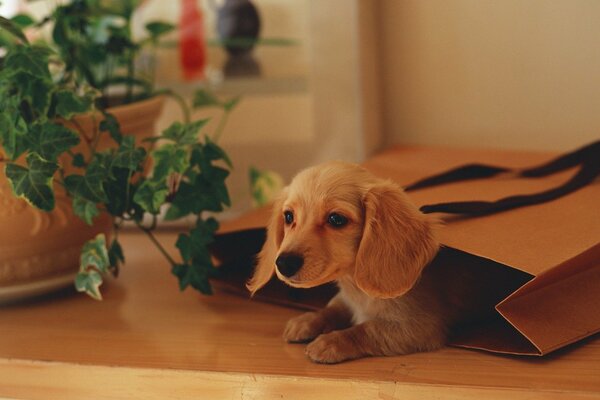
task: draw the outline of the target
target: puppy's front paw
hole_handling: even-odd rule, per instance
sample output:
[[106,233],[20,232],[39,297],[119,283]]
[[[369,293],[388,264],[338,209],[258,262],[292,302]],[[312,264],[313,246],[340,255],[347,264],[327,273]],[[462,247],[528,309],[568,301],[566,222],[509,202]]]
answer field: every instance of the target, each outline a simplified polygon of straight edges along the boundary
[[309,312],[293,318],[288,321],[284,331],[284,340],[291,343],[305,343],[311,341],[322,333],[324,324],[320,316],[314,312]]
[[305,353],[313,362],[331,364],[353,359],[360,357],[361,355],[359,351],[343,332],[332,332],[330,333],[321,335],[306,347]]

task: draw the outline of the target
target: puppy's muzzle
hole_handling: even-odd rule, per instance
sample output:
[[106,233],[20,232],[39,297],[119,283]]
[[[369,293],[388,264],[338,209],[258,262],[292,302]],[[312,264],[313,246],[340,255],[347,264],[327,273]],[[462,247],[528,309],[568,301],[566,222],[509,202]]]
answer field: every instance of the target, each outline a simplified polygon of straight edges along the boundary
[[300,269],[303,266],[304,260],[302,256],[294,253],[283,253],[277,257],[276,262],[277,268],[280,273],[286,277],[290,277],[296,274]]

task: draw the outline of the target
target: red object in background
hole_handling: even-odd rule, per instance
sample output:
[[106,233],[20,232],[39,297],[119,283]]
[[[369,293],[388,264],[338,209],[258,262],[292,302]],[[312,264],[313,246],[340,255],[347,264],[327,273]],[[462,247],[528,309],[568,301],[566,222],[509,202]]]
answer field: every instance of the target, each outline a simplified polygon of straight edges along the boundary
[[180,62],[183,73],[183,77],[187,80],[204,79],[204,71],[206,63],[206,47],[204,37],[204,28],[202,12],[199,9],[197,0],[182,0],[182,4],[180,20]]

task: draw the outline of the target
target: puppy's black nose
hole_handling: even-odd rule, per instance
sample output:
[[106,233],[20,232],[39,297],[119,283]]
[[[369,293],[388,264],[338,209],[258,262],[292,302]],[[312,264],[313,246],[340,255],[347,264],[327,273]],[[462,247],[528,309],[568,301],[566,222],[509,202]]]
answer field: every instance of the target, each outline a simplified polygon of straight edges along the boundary
[[279,272],[285,276],[290,277],[297,273],[300,268],[302,267],[304,260],[302,256],[297,254],[291,253],[283,253],[277,257],[276,262],[277,267]]

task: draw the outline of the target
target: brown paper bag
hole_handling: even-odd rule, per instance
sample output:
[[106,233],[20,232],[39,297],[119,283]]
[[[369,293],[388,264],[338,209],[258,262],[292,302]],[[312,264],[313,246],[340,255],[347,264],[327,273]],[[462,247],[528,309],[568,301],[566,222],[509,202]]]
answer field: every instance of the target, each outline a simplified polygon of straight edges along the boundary
[[[367,161],[364,165],[375,174],[405,184],[417,181],[421,184],[407,186],[409,195],[425,212],[448,211],[439,215],[445,223],[440,233],[443,248],[434,261],[444,263],[450,267],[478,268],[489,272],[488,290],[496,290],[501,294],[488,319],[458,330],[452,340],[455,345],[514,354],[543,355],[600,331],[600,182],[596,178],[600,172],[600,141],[586,148],[588,153],[574,152],[543,169],[521,169],[546,162],[557,155],[536,153],[415,147],[399,147],[388,150]],[[243,284],[252,272],[252,257],[260,248],[264,239],[264,230],[259,229],[228,234],[219,237],[214,247],[216,255],[225,260],[224,280],[242,292]],[[307,308],[322,307],[336,291],[331,285],[303,291],[289,288],[274,279],[260,294],[263,300]],[[506,169],[477,166],[464,167],[466,162],[502,165]],[[261,221],[266,224],[267,212]],[[244,242],[247,249],[238,248]],[[450,174],[439,174],[450,169]]]

